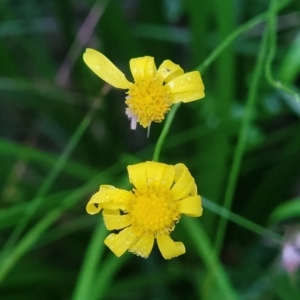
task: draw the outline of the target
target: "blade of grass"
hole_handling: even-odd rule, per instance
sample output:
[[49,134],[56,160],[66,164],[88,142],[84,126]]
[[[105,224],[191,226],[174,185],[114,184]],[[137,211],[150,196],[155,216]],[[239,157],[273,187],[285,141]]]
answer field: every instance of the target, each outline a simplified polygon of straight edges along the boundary
[[15,246],[10,249],[12,251],[3,253],[0,257],[0,284],[5,278],[8,273],[15,265],[21,257],[29,251],[30,251],[35,242],[39,239],[50,226],[65,213],[65,211],[73,207],[77,202],[80,199],[91,192],[99,183],[108,177],[111,176],[117,172],[121,166],[120,163],[117,163],[89,181],[88,183],[70,193],[69,196],[65,197],[62,202],[60,207],[54,208],[47,214],[29,230]]
[[270,238],[273,241],[279,244],[282,242],[282,237],[278,234],[269,229],[268,229],[253,222],[239,215],[234,213],[227,209],[209,200],[202,197],[202,199],[203,207],[226,219],[259,235]]
[[231,300],[238,299],[237,295],[232,286],[229,279],[227,274],[218,261],[216,257],[212,246],[206,233],[202,227],[201,223],[197,222],[197,220],[193,218],[183,218],[181,221],[185,229],[186,233],[191,239],[194,242],[195,248],[199,256],[202,260],[206,267],[214,277],[216,284],[223,296],[223,299],[229,299]]
[[[11,252],[12,248],[34,214],[39,206],[41,205],[43,197],[50,189],[52,185],[58,176],[69,157],[81,138],[83,134],[89,125],[95,112],[101,98],[97,98],[91,108],[81,122],[75,132],[72,136],[68,144],[53,167],[48,176],[39,189],[34,199],[30,203],[25,211],[23,216],[15,228],[13,232],[7,241],[0,254],[0,257],[6,253]],[[109,88],[105,85],[101,92],[102,96],[103,96],[108,92]]]
[[[230,46],[235,40],[237,38],[244,33],[267,19],[268,13],[266,12],[255,17],[239,27],[239,28],[227,36],[222,43],[220,43],[202,63],[194,69],[202,73],[210,66],[212,62],[216,60],[222,52],[226,50],[226,48]],[[168,115],[158,140],[159,145],[156,145],[154,151],[153,160],[158,160],[160,155],[161,150],[167,134],[175,115],[178,108],[172,113],[175,114],[170,116],[171,111]],[[281,9],[291,1],[289,0],[284,0],[276,7],[276,11]],[[168,121],[168,118],[172,118],[172,120]]]
[[300,217],[300,197],[293,199],[285,202],[274,209],[269,217],[269,218],[268,222],[272,224],[277,224],[280,222],[291,219]]
[[[234,42],[234,40],[244,33],[248,31],[258,25],[258,24],[263,22],[267,20],[268,16],[268,12],[267,12],[260,14],[240,26],[233,32],[226,37],[211,53],[199,66],[194,69],[197,70],[202,73],[202,72],[206,70],[208,66],[210,66],[213,61],[215,61],[218,56],[229,46]],[[276,11],[280,10],[287,5],[290,1],[291,0],[284,0],[279,3],[276,7]]]
[[[0,214],[0,229],[11,227],[16,224],[18,223],[18,222],[22,217],[22,216],[28,205],[28,203],[27,203],[21,202],[23,203],[16,204],[8,207],[2,208],[1,207]],[[59,205],[63,198],[67,196],[70,192],[71,191],[62,191],[64,192],[57,193],[43,197],[43,205],[39,207],[36,213],[37,217],[47,212],[58,205]]]
[[291,84],[297,77],[300,72],[300,60],[298,59],[299,55],[300,43],[300,30],[299,30],[292,44],[288,50],[287,48],[287,51],[283,59],[279,68],[279,76],[278,76],[280,79],[288,84]]
[[[0,153],[1,157],[9,157],[14,156],[19,158],[17,159],[23,159],[29,162],[33,162],[47,167],[53,165],[57,162],[58,158],[56,155],[50,154],[40,150],[17,143],[13,142],[0,138]],[[67,161],[63,167],[61,171],[79,178],[84,179],[88,179],[92,176],[96,174],[96,170],[95,170],[82,164],[70,161]]]
[[70,48],[68,53],[57,74],[55,80],[59,85],[64,86],[67,82],[74,65],[81,53],[83,49],[87,44],[91,37],[99,20],[105,9],[109,1],[110,0],[104,0],[102,1],[95,1],[94,5],[91,9],[89,13],[78,32],[75,40]]
[[[12,93],[22,94],[22,95],[26,94],[39,96],[44,99],[48,99],[52,101],[61,107],[63,101],[68,105],[82,105],[82,101],[83,99],[93,102],[88,96],[84,96],[78,93],[71,92],[60,88],[56,86],[49,82],[45,83],[37,82],[33,82],[32,80],[24,79],[18,79],[11,77],[0,77],[0,90],[6,91]],[[18,103],[18,99],[16,99],[14,103]],[[1,101],[7,101],[5,98]]]
[[190,45],[193,59],[191,60],[194,62],[198,62],[203,60],[206,56],[209,51],[209,48],[206,42],[202,42],[208,40],[208,36],[211,13],[212,6],[210,2],[206,1],[190,0],[186,0],[184,4],[188,13],[188,18],[190,30],[191,37],[190,41]]
[[104,251],[105,245],[103,241],[107,232],[103,221],[99,219],[97,226],[95,229],[89,245],[82,265],[74,291],[72,300],[90,299],[93,292],[93,285],[98,267],[99,263],[101,260]]
[[106,260],[102,262],[104,263],[101,266],[100,270],[95,279],[93,293],[91,293],[91,298],[88,299],[92,300],[105,299],[106,291],[107,293],[108,288],[112,286],[111,283],[113,279],[116,274],[128,260],[133,256],[128,253],[126,253],[120,257],[119,258],[113,255],[109,255],[111,256]]
[[[238,134],[238,141],[234,153],[232,166],[230,171],[224,199],[224,208],[229,209],[232,204],[238,177],[241,168],[241,164],[246,147],[247,137],[247,132],[251,122],[255,105],[257,98],[258,89],[260,81],[263,71],[264,62],[266,57],[267,49],[267,33],[265,32],[262,39],[261,46],[259,52],[257,61],[254,69],[250,88],[248,96],[246,102],[246,110],[244,118],[243,118],[240,130]],[[215,240],[215,251],[216,255],[219,255],[222,246],[227,225],[227,220],[221,217],[218,227]]]
[[[207,197],[216,202],[221,203],[229,167],[228,162],[231,147],[230,140],[231,136],[230,127],[224,124],[229,123],[231,116],[231,108],[236,95],[234,94],[236,83],[236,73],[235,54],[233,50],[233,45],[229,44],[216,59],[211,67],[212,71],[215,75],[215,83],[214,81],[215,90],[213,96],[210,100],[215,117],[219,125],[214,128],[213,133],[208,135],[200,142],[207,147],[198,157],[199,163],[203,164],[209,161],[209,168],[206,168],[206,171],[199,174],[199,181],[206,185],[203,191]],[[225,0],[220,2],[215,0],[212,13],[216,23],[216,32],[217,38],[221,41],[229,35],[235,29],[234,24],[234,9],[232,0]],[[204,220],[204,226],[212,237],[215,233],[217,219],[215,215],[207,215]]]
[[275,57],[276,51],[277,29],[276,25],[277,15],[276,7],[277,1],[275,0],[271,0],[270,3],[270,7],[268,17],[268,25],[267,27],[269,47],[269,53],[266,59],[265,72],[266,79],[267,79],[271,86],[282,91],[291,95],[295,100],[300,102],[300,97],[298,93],[297,93],[289,87],[280,81],[274,79],[271,69],[272,63]]
[[82,230],[89,228],[95,224],[93,219],[91,219],[89,215],[83,215],[81,216],[68,222],[63,224],[62,226],[49,230],[45,236],[41,239],[34,245],[33,249],[37,249],[46,246],[44,245],[49,245],[55,242]]

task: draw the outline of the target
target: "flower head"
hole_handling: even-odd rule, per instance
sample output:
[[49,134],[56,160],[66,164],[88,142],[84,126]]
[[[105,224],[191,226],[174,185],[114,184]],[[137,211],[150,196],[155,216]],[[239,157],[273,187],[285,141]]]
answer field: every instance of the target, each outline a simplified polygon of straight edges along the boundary
[[172,104],[180,102],[189,102],[200,99],[204,97],[204,87],[199,71],[184,73],[180,66],[169,60],[165,60],[157,70],[153,57],[148,56],[130,59],[130,69],[135,83],[129,82],[121,71],[105,56],[101,53],[93,49],[88,48],[83,56],[84,61],[93,72],[105,81],[115,87],[128,90],[125,103],[127,104],[126,113],[131,121],[131,129],[136,129],[136,123],[138,122],[145,128],[150,126],[152,122],[161,122],[164,118],[165,114],[169,111]]
[[171,239],[170,234],[174,229],[176,224],[180,219],[181,214],[185,214],[192,217],[197,217],[202,215],[202,210],[201,199],[197,192],[197,187],[194,180],[186,166],[180,163],[174,166],[156,162],[146,162],[128,166],[129,180],[134,186],[132,190],[128,191],[105,185],[101,185],[99,191],[93,195],[87,205],[86,209],[89,214],[95,214],[103,210],[102,212],[105,224],[108,230],[122,230],[118,233],[112,233],[106,238],[104,242],[114,253],[118,257],[128,250],[133,253],[142,257],[147,258],[152,250],[155,238],[162,255],[165,259],[170,259],[176,257],[185,253],[185,247],[183,243],[179,242],[175,242]]

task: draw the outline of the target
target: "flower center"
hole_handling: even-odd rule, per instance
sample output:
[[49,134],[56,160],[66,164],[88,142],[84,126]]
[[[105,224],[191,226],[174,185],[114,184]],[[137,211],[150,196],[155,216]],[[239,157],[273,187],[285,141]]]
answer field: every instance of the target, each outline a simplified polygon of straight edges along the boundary
[[130,117],[135,116],[137,120],[144,128],[150,126],[151,122],[161,122],[164,118],[164,116],[168,110],[169,111],[171,105],[170,98],[169,87],[165,85],[161,81],[154,77],[155,78],[151,78],[138,81],[133,84],[127,93],[128,95],[125,102],[128,106],[129,113],[126,114]]
[[154,237],[168,233],[168,234],[175,229],[175,222],[179,220],[180,216],[176,208],[176,202],[173,201],[170,194],[170,191],[162,191],[155,188],[147,188],[144,190],[135,190],[133,191],[135,199],[132,203],[130,209],[127,211],[131,218],[132,229],[136,232],[137,236],[140,236],[147,233],[149,234],[153,234]]

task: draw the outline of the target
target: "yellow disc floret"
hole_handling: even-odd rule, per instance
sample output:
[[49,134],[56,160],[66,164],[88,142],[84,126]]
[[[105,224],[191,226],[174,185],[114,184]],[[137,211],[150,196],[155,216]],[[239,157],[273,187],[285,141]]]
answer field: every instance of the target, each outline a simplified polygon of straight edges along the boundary
[[129,113],[136,117],[138,122],[145,128],[150,126],[151,122],[161,122],[164,118],[165,114],[170,110],[171,102],[170,95],[170,91],[168,86],[163,84],[163,82],[155,77],[142,80],[136,82],[132,85],[127,93],[128,95],[125,102],[128,106]]
[[169,190],[165,191],[150,187],[143,190],[134,190],[134,201],[132,201],[130,208],[128,211],[128,213],[131,219],[132,228],[135,232],[138,237],[144,234],[150,234],[156,237],[159,235],[168,234],[173,231],[175,226],[174,223],[179,220],[180,216],[177,210],[176,203],[172,198]]

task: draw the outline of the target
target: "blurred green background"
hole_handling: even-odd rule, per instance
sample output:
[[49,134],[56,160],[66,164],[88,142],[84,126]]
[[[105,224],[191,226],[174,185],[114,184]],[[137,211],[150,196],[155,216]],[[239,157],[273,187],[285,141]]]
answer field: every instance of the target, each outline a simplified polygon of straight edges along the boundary
[[[2,0],[0,6],[0,299],[248,299],[296,299],[300,294],[298,271],[288,272],[281,263],[281,248],[288,243],[293,244],[299,230],[300,203],[300,103],[298,98],[300,78],[300,1],[239,0],[233,1],[176,0],[38,1],[17,1]],[[124,91],[113,89],[106,93],[101,88],[106,84],[92,73],[83,62],[82,55],[87,46],[105,53],[131,80],[128,63],[130,58],[148,55],[154,56],[158,67],[165,58],[181,65],[185,71],[201,70],[207,96],[202,100],[180,106],[162,150],[160,161],[168,164],[185,163],[195,178],[199,192],[204,198],[204,216],[189,223],[183,217],[171,237],[186,244],[187,254],[169,261],[163,260],[156,246],[147,261],[128,253],[118,259],[102,243],[107,234],[100,215],[88,216],[85,210],[86,202],[102,183],[124,188],[129,188],[126,168],[128,164],[152,159],[154,147],[164,124],[152,124],[149,139],[146,130],[141,127],[132,132],[125,114]],[[258,224],[256,233],[251,231],[246,220],[234,218],[240,216]],[[224,214],[223,206],[238,215]],[[278,232],[283,238],[280,242],[272,237]]]

